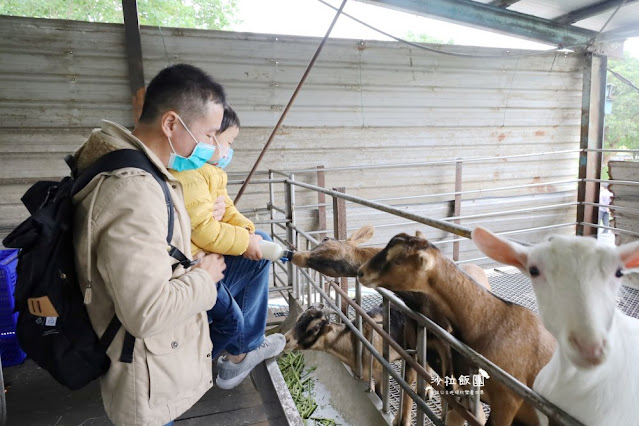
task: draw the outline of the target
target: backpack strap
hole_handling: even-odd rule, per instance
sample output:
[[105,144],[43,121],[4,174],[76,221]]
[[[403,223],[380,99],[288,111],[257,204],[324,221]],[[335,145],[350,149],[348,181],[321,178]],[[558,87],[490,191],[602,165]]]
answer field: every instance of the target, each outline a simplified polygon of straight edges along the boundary
[[[122,149],[107,153],[78,175],[76,162],[74,157],[69,155],[65,159],[71,170],[75,181],[71,192],[73,196],[87,185],[94,177],[101,173],[129,167],[141,169],[151,174],[160,185],[163,191],[168,215],[167,249],[169,255],[179,261],[171,267],[175,270],[180,263],[185,269],[193,266],[196,262],[189,259],[177,248],[171,244],[174,227],[174,210],[168,186],[161,172],[142,151],[130,149]],[[121,326],[120,321],[115,314],[100,339],[101,346],[106,350],[112,342]],[[135,341],[135,337],[125,330],[123,346],[120,357],[120,362],[132,363]]]

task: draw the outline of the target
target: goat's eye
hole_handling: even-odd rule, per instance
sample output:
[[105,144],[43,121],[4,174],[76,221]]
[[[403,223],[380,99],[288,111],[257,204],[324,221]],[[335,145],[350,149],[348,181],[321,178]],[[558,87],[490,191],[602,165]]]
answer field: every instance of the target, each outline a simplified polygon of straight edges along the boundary
[[326,242],[330,240],[330,237],[324,237],[322,241],[322,242]]
[[531,266],[529,269],[529,274],[530,272],[531,277],[537,277],[541,274],[540,273],[539,269],[535,266]]
[[618,270],[617,268],[615,275],[617,278],[621,278],[624,274],[621,268],[619,268]]

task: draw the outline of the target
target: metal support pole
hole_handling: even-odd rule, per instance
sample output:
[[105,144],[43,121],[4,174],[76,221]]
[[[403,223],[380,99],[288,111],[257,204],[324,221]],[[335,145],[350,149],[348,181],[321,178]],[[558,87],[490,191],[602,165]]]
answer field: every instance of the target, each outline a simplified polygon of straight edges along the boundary
[[129,77],[130,89],[133,113],[134,124],[137,124],[142,111],[145,92],[145,85],[140,31],[137,4],[137,0],[122,0],[123,15],[124,19],[125,40]]
[[[324,193],[318,192],[318,205],[319,203],[318,212],[318,228],[321,230],[325,230],[327,226],[326,207],[322,204],[326,204],[326,196]],[[317,186],[321,187],[325,187],[325,178],[324,165],[319,165],[321,166],[317,166]],[[318,238],[320,241],[327,236],[325,233],[318,234]]]
[[[385,414],[389,412],[390,388],[390,377],[388,372],[384,368],[382,378],[382,394],[383,402],[382,410]],[[390,334],[390,303],[387,299],[383,299],[383,328],[386,334]],[[383,356],[388,364],[390,361],[390,351],[389,342],[384,338],[383,345]]]
[[[455,186],[454,209],[454,216],[457,217],[461,216],[461,204],[462,198],[461,194],[462,188],[462,163],[459,158],[456,163]],[[453,242],[453,259],[455,262],[459,261],[460,242]],[[460,224],[460,220],[458,219],[453,221],[456,224]]]
[[602,155],[600,151],[589,152],[588,149],[603,149],[604,108],[607,58],[603,56],[596,56],[589,52],[585,54],[582,93],[582,108],[579,165],[579,174],[577,218],[577,235],[596,235],[597,229],[583,224],[598,224],[598,208],[583,203],[598,203],[599,184],[593,182],[587,182],[586,179],[599,179],[601,175]]
[[[285,209],[287,221],[292,224],[294,223],[294,205],[295,199],[293,185],[285,182]],[[288,280],[288,285],[294,288],[293,294],[295,298],[299,300],[302,295],[298,286],[299,284],[299,280],[295,279],[295,273],[292,262],[288,262],[287,266]],[[293,234],[294,230],[291,226],[287,226],[286,231],[287,237],[287,241],[293,241]],[[293,180],[293,176],[291,174],[291,180]]]
[[287,114],[294,102],[305,81],[314,65],[328,38],[347,1],[348,0],[343,0],[341,5],[334,17],[324,37],[320,43],[313,57],[309,63],[303,75],[289,101],[281,115],[277,123],[254,165],[250,171],[244,183],[239,190],[234,202],[237,205],[247,186],[252,177],[273,140],[275,135],[281,126]]
[[[427,343],[426,330],[423,326],[418,326],[417,355],[417,362],[425,369],[427,368],[427,364],[426,360],[427,356]],[[417,377],[417,394],[423,399],[425,399],[425,386],[426,384],[423,376],[419,375]],[[417,407],[417,426],[424,426],[425,416],[424,411]]]
[[[333,197],[333,211],[334,233],[334,238],[341,240],[345,240],[347,237],[346,214],[346,207],[345,200],[341,198]],[[342,276],[339,280],[341,288],[348,294],[348,278]],[[345,193],[345,187],[339,187],[337,188],[333,188],[334,191],[341,193]],[[342,307],[344,313],[348,316],[348,308],[347,304],[343,304]]]
[[[362,378],[363,374],[362,370],[363,370],[362,360],[363,352],[363,346],[361,341],[358,338],[356,341],[356,371],[355,373],[357,378]],[[357,279],[355,280],[356,292],[356,303],[360,306],[362,306],[362,302],[361,285]],[[363,333],[362,325],[362,318],[360,314],[356,311],[356,326],[360,333]]]

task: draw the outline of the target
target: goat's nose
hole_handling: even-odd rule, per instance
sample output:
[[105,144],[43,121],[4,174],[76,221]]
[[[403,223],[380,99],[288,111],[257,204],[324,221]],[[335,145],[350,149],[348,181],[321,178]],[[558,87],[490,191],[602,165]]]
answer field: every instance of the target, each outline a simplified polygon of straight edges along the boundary
[[357,275],[358,279],[361,279],[363,276],[364,275],[362,270],[360,268],[357,272]]
[[573,347],[581,356],[584,360],[588,361],[594,365],[601,363],[605,354],[606,340],[605,338],[594,342],[588,339],[579,338],[573,335],[570,335],[569,342]]

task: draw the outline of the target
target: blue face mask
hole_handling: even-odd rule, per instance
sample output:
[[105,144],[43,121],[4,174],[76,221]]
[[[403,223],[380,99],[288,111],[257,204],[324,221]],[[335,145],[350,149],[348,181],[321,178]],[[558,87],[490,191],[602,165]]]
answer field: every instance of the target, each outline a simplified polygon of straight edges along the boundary
[[212,163],[214,165],[221,168],[221,169],[225,169],[231,162],[233,155],[234,150],[231,148],[229,148],[228,153],[222,158]]
[[177,116],[178,119],[196,143],[196,145],[189,157],[183,157],[176,152],[169,137],[168,139],[172,152],[170,155],[169,162],[167,167],[179,172],[190,170],[195,170],[203,166],[213,155],[215,151],[215,146],[198,141],[194,136],[179,116]]

